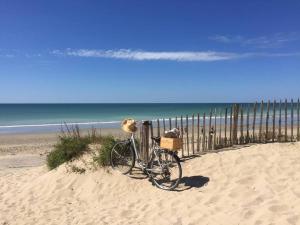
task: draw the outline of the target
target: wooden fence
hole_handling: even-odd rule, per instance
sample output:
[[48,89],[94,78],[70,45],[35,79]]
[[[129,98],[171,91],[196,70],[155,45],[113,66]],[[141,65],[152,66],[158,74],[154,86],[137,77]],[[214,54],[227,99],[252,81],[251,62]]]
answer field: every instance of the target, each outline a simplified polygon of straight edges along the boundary
[[148,157],[148,150],[151,143],[150,136],[163,136],[165,131],[174,128],[178,128],[181,132],[181,137],[183,141],[181,156],[186,157],[202,153],[238,145],[253,143],[286,142],[300,141],[300,121],[299,117],[300,105],[298,98],[297,102],[287,100],[283,101],[263,102],[251,104],[233,104],[226,108],[218,109],[212,109],[208,112],[202,113],[197,113],[190,115],[181,115],[174,118],[165,118],[155,120],[143,126],[140,133],[141,147],[144,157]]

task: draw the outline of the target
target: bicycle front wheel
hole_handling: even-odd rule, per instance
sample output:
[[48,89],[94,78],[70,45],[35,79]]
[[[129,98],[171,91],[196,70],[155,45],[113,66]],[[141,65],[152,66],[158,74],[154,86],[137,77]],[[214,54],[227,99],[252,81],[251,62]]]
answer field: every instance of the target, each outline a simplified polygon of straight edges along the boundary
[[132,146],[130,141],[122,141],[117,143],[116,143],[111,152],[111,164],[112,168],[117,170],[123,174],[127,174],[131,171],[135,164],[135,154]]
[[153,156],[150,162],[149,169],[149,173],[151,177],[152,180],[157,187],[166,190],[174,190],[179,184],[180,180],[182,177],[182,170],[180,162],[180,160],[176,154],[176,153],[169,151],[161,149],[158,152],[157,150],[155,155],[154,153]]

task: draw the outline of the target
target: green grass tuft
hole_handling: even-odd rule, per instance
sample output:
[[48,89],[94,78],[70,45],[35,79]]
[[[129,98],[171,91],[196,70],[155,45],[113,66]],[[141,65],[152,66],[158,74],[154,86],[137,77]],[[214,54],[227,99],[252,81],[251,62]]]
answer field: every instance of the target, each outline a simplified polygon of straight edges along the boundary
[[115,138],[112,136],[102,136],[101,147],[99,148],[98,155],[94,157],[94,161],[100,166],[102,167],[109,166],[110,164],[110,157],[111,151],[116,142]]
[[85,152],[89,150],[88,147],[89,142],[88,139],[84,138],[80,138],[71,136],[72,137],[66,136],[61,136],[63,137],[59,137],[59,141],[55,146],[54,150],[48,154],[47,159],[47,164],[49,168],[49,169],[53,169],[64,163],[82,155]]

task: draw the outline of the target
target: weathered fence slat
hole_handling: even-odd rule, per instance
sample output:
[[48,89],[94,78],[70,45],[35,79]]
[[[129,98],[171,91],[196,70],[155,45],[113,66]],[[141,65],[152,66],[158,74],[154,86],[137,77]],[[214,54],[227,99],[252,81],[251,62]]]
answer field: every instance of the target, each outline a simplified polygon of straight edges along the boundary
[[172,128],[172,121],[170,117],[169,119],[169,130],[173,129]]
[[188,115],[186,115],[186,137],[187,147],[187,151],[188,157],[190,155],[189,150],[189,132],[188,119]]
[[286,143],[288,139],[287,134],[288,136],[287,131],[287,121],[288,123],[287,116],[287,99],[285,99],[285,141]]
[[276,123],[275,125],[276,120],[275,122],[276,114],[276,100],[274,100],[273,105],[273,109],[272,124],[272,142],[276,141],[275,140],[275,129]]
[[222,145],[222,110],[220,110],[219,117],[219,136],[217,144],[220,146]]
[[163,118],[163,131],[165,134],[166,129],[165,118]]
[[241,115],[240,122],[240,144],[244,144],[243,128],[244,121],[243,120],[243,108],[241,107],[240,111]]
[[224,137],[224,141],[226,147],[227,145],[227,118],[228,110],[226,107],[225,112],[225,124]]
[[158,118],[157,121],[157,136],[160,137],[160,122]]
[[178,127],[177,115],[175,118],[175,128],[179,128]]
[[250,138],[249,135],[249,130],[250,116],[250,107],[248,103],[247,109],[247,113],[246,126],[247,131],[245,132],[247,132],[246,135],[246,143],[249,143]]
[[216,142],[217,128],[217,111],[215,108],[214,115],[214,127],[213,132],[214,130],[213,136],[214,134],[213,139],[213,148],[215,151],[216,147]]
[[257,106],[257,102],[255,102],[253,108],[253,123],[252,127],[253,131],[252,137],[253,135],[252,140],[254,142],[256,142],[256,136],[255,132],[256,124],[256,120]]
[[232,121],[233,111],[233,107],[231,107],[230,112],[230,130],[229,145],[231,146],[233,144],[232,137]]
[[266,129],[265,133],[266,131],[265,136],[265,142],[268,142],[269,132],[269,119],[270,111],[269,113],[270,109],[270,102],[269,100],[267,104],[267,108],[266,123]]
[[294,127],[294,108],[293,99],[291,99],[291,141],[295,140],[293,138],[293,136],[294,132],[293,134],[294,130],[293,131]]
[[212,134],[211,136],[212,132],[211,134],[212,122],[212,109],[210,112],[209,118],[209,122],[208,137],[208,150],[209,150],[213,149],[211,148],[212,138]]
[[260,108],[261,112],[260,117],[259,132],[259,141],[261,144],[262,140],[262,124],[263,120],[264,108],[264,103],[262,100]]
[[143,147],[144,149],[143,151],[144,155],[143,153],[144,160],[149,160],[149,131],[150,125],[147,121],[147,123],[143,124],[143,137],[142,135],[143,139]]
[[206,150],[205,145],[206,147],[206,142],[205,144],[206,140],[205,142],[206,138],[205,139],[206,135],[206,115],[204,112],[203,117],[203,121],[202,136],[202,151],[205,151]]
[[201,151],[200,150],[200,115],[198,112],[197,117],[197,152]]
[[297,108],[297,141],[300,141],[300,100],[298,97]]
[[280,141],[282,141],[282,126],[281,128],[282,124],[282,102],[280,99],[279,108],[279,116],[278,127],[279,125],[278,131],[278,135],[277,139]]
[[[184,134],[183,121],[183,117],[181,114],[180,121],[180,128],[181,130],[180,131],[182,140],[183,140]],[[182,155],[184,158],[184,144],[182,141]]]
[[240,106],[239,104],[235,104],[234,107],[233,123],[233,130],[232,132],[233,142],[234,146],[236,144],[238,144],[238,122],[239,116]]
[[192,141],[191,139],[192,145],[192,150],[193,154],[195,154],[194,145],[194,114],[192,114]]
[[151,139],[151,145],[155,144],[153,142],[152,136],[153,138],[153,124],[151,120],[150,123],[150,133],[151,137],[150,135]]

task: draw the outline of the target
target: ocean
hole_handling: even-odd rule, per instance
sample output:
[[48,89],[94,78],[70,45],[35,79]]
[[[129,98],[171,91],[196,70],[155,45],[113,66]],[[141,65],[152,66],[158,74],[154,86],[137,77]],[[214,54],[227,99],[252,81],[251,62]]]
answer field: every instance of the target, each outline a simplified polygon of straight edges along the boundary
[[123,104],[0,104],[0,133],[49,132],[60,131],[62,123],[73,124],[77,124],[82,128],[88,128],[92,127],[101,128],[116,128],[120,126],[120,122],[125,118],[133,118],[137,120],[151,120],[161,118],[175,118],[176,116],[187,115],[191,116],[194,113],[209,113],[210,109],[217,109],[217,111],[223,110],[231,105],[231,103],[152,103],[147,104],[141,103],[125,103]]

